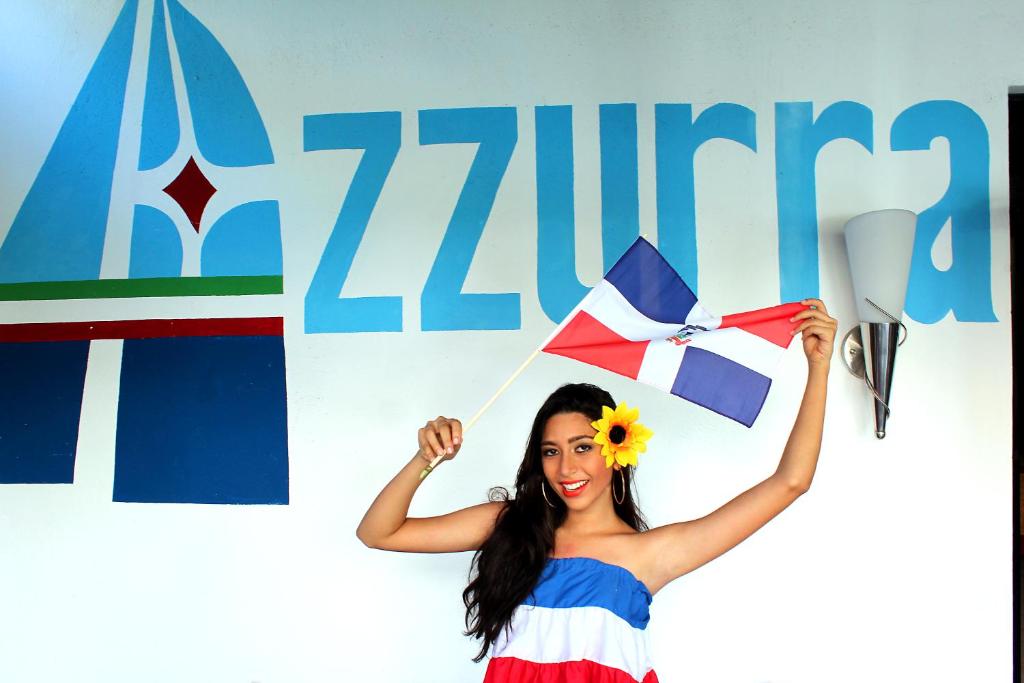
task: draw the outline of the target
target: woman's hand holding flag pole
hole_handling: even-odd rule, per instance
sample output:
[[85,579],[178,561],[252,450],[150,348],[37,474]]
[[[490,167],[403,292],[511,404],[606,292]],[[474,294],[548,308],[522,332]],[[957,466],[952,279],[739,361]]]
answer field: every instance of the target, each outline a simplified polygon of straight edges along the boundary
[[[462,429],[463,434],[469,431],[481,416],[494,402],[513,382],[539,354],[541,349],[537,348],[506,381],[484,404],[470,419]],[[424,480],[445,457],[445,453],[439,452],[434,458],[423,470],[420,474],[420,480]]]

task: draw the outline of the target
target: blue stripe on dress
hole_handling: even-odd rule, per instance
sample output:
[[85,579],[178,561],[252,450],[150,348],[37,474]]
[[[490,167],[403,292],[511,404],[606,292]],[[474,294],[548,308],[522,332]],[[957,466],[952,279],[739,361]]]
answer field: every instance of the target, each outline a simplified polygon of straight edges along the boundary
[[590,558],[552,558],[547,563],[534,591],[523,604],[551,608],[563,608],[592,606],[605,608],[637,629],[645,629],[649,619],[649,606],[653,600],[651,594],[644,584],[625,568]]

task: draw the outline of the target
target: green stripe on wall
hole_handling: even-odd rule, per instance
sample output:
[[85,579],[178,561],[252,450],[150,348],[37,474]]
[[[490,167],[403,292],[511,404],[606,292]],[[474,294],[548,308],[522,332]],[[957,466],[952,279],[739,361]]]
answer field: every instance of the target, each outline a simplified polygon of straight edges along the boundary
[[0,301],[54,300],[71,299],[161,297],[258,295],[283,293],[283,276],[219,276],[215,277],[181,277],[39,282],[29,283],[0,283]]

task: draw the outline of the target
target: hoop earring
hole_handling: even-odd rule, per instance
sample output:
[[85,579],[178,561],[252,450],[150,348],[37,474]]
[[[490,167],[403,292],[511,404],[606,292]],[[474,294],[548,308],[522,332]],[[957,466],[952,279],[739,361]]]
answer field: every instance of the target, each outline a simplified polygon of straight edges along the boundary
[[557,507],[551,503],[546,494],[546,487],[544,482],[542,479],[541,488],[543,497],[547,505],[551,508]]
[[621,482],[622,492],[621,496],[615,496],[614,485],[614,478],[612,484],[612,488],[613,498],[617,504],[621,506],[624,502],[626,490],[626,482],[625,482],[623,469],[618,469],[619,477]]

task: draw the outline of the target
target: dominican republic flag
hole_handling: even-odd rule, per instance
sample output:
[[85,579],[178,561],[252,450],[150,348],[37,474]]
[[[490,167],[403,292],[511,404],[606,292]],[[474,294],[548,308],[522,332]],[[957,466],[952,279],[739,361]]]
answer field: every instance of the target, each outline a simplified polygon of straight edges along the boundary
[[540,350],[595,365],[664,390],[751,427],[762,407],[771,384],[771,375],[780,356],[794,338],[791,331],[800,325],[788,320],[807,306],[791,303],[717,318],[704,309],[682,279],[650,243],[640,237],[552,334]]

